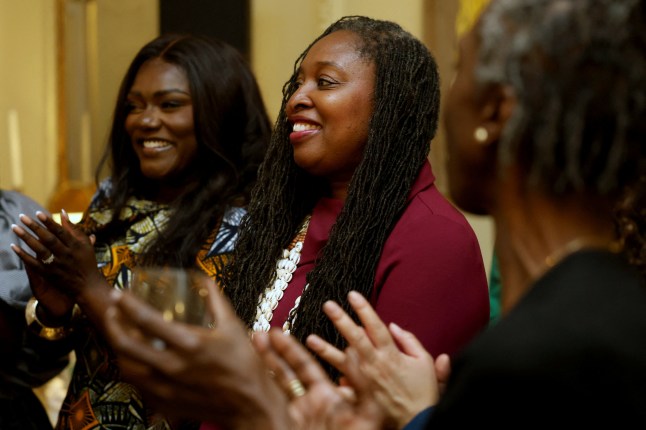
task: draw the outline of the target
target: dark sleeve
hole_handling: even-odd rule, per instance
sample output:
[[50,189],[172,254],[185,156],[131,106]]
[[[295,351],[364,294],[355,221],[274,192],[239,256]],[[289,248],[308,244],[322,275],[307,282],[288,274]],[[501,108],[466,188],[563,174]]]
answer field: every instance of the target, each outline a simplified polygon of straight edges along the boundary
[[31,199],[19,193],[8,191],[0,191],[0,341],[2,345],[0,380],[3,392],[14,388],[38,386],[44,383],[59,372],[67,363],[67,355],[71,349],[69,342],[47,342],[27,332],[24,316],[25,304],[32,295],[23,263],[10,248],[11,243],[21,244],[26,251],[30,252],[11,230],[11,224],[19,224],[19,215],[23,213],[33,217],[37,211],[47,212]]
[[42,385],[61,371],[68,364],[68,355],[72,348],[72,339],[56,342],[52,342],[41,339],[27,330],[24,318],[24,311],[13,308],[0,300],[0,340],[3,346],[0,358],[0,396],[6,396],[24,389]]
[[411,421],[402,428],[402,430],[421,430],[426,428],[428,422],[433,412],[434,408],[435,407],[431,406],[418,413]]

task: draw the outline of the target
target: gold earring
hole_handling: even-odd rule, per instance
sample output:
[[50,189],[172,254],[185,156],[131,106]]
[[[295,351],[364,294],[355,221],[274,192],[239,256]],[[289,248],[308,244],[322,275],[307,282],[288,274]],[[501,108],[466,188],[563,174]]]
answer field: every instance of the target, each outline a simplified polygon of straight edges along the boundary
[[489,136],[487,129],[481,126],[475,129],[474,133],[474,137],[476,141],[480,144],[485,144]]

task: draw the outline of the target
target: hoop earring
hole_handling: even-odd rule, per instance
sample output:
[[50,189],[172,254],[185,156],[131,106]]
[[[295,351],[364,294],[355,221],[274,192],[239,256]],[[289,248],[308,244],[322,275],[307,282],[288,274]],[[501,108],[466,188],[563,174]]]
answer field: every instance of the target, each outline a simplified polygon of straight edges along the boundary
[[489,135],[487,129],[481,126],[480,126],[475,129],[473,136],[477,143],[482,144],[486,143],[488,139]]

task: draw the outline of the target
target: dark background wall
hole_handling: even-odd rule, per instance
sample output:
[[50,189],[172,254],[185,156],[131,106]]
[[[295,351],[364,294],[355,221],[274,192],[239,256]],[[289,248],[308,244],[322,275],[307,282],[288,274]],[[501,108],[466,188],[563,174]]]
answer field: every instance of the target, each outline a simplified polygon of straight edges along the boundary
[[250,0],[160,0],[160,33],[188,33],[213,37],[226,41],[241,51],[249,61],[250,57],[249,47],[250,43],[249,29],[250,25]]

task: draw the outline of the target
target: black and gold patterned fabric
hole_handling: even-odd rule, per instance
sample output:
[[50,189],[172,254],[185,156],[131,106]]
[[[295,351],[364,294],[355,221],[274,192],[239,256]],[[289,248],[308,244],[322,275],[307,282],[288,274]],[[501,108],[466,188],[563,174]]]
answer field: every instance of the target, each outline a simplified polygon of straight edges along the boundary
[[[170,429],[168,422],[147,409],[136,389],[120,379],[115,357],[101,337],[95,332],[88,323],[76,332],[81,338],[76,349],[76,364],[68,392],[59,416],[58,429],[82,430],[101,429],[136,429],[149,430]],[[167,206],[131,197],[118,217],[128,226],[122,235],[109,243],[95,243],[95,251],[99,267],[110,284],[119,289],[128,288],[133,268],[137,266],[137,261],[142,252],[164,227],[170,218],[171,209]],[[230,255],[237,238],[239,224],[245,212],[243,208],[230,208],[213,232],[209,235],[197,257],[196,265],[214,279],[218,277],[218,272]],[[110,221],[113,213],[105,205],[109,183],[103,183],[83,220],[83,227],[89,232],[95,231]],[[182,429],[193,428],[188,423]]]

